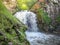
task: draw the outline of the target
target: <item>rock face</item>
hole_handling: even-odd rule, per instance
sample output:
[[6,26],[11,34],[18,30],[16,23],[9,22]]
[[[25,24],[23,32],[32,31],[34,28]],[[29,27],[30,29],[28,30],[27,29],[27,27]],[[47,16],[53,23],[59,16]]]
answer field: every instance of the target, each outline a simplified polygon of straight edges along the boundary
[[[37,2],[38,3],[38,5],[40,5],[40,6],[38,6],[39,8],[34,10],[37,13],[37,18],[38,18],[38,25],[39,25],[39,28],[42,28],[44,31],[55,32],[55,31],[60,32],[59,30],[60,30],[59,26],[60,27],[60,23],[59,22],[60,22],[60,0],[44,0],[45,2],[41,2],[41,0],[39,0],[40,2]],[[41,10],[40,11],[36,11],[42,8],[42,7],[43,11]],[[43,13],[43,11],[46,13]],[[44,20],[46,21],[44,22]],[[47,22],[46,24],[45,22]],[[47,14],[47,17],[46,14]],[[43,16],[43,15],[45,15]],[[49,18],[51,18],[49,19]],[[35,7],[36,8],[36,7]],[[48,13],[48,14],[47,13]],[[44,19],[43,18],[44,18]],[[46,19],[46,20],[45,19]],[[49,24],[48,24],[49,23]],[[58,30],[58,31],[57,31]]]
[[17,3],[16,0],[3,0],[3,3],[6,7],[11,13],[15,12],[16,7]]
[[[60,24],[57,23],[60,23],[55,20],[59,17],[60,13],[60,0],[46,0],[46,11],[48,14],[48,15],[52,20],[51,25],[55,27],[56,29],[54,30],[59,30],[57,29]],[[60,29],[60,28],[59,27],[59,29]]]
[[53,23],[55,23],[55,19],[59,16],[60,12],[60,1],[58,0],[49,0],[51,1],[47,1],[47,7],[46,12],[47,10],[48,14],[51,18]]

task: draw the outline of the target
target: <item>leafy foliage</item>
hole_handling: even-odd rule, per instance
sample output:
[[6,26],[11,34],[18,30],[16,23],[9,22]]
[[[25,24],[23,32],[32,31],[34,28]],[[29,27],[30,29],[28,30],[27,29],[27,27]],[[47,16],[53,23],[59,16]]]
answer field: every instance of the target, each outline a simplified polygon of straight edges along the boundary
[[60,25],[60,17],[59,15],[56,19],[57,23],[59,23]]
[[24,33],[26,29],[26,27],[19,21],[9,12],[3,4],[1,0],[0,1],[0,45],[9,45],[9,43],[12,43],[12,45],[23,45],[21,44],[26,45],[24,44],[28,45],[29,44],[25,38],[25,34]]
[[42,9],[38,9],[38,13],[39,17],[42,17],[39,19],[43,19],[41,20],[46,24],[50,24],[51,22],[51,18],[49,17],[48,16],[47,12],[43,12],[45,11],[41,8]]
[[17,0],[17,7],[22,10],[27,10],[31,8],[31,6],[38,0]]

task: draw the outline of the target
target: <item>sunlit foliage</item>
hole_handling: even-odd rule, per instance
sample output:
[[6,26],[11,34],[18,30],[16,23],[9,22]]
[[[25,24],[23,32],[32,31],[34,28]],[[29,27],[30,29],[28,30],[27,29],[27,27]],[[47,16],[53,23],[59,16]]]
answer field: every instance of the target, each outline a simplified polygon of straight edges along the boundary
[[17,0],[17,7],[20,9],[24,10],[28,10],[37,0]]

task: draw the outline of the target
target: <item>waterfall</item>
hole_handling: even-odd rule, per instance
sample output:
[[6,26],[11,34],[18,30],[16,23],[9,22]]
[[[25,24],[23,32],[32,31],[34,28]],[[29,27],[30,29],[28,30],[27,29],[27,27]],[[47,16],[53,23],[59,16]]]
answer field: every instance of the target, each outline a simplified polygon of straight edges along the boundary
[[30,43],[30,45],[60,45],[60,37],[52,34],[50,34],[39,32],[40,28],[39,30],[37,26],[37,21],[36,14],[32,12],[28,11],[25,10],[25,11],[16,12],[16,14],[14,16],[24,24],[28,26],[28,28],[26,32],[25,31],[26,37],[26,38]]
[[[21,22],[28,26],[28,30],[30,31],[34,31],[37,32],[38,30],[36,19],[36,14],[33,13],[29,11],[20,11],[22,12],[17,12],[15,15]],[[19,15],[19,16],[18,17],[18,15]]]

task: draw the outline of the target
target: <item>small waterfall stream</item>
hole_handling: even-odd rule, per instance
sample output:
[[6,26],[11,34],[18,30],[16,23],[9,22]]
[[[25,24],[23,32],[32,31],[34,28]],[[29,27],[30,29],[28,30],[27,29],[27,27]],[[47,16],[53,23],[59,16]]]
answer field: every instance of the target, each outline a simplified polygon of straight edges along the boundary
[[60,37],[58,36],[57,36],[50,34],[46,34],[38,31],[41,29],[38,29],[37,24],[37,19],[36,21],[37,17],[36,19],[36,14],[32,13],[34,12],[26,11],[19,11],[21,12],[17,12],[15,15],[16,19],[17,18],[23,23],[28,26],[28,28],[26,32],[25,32],[27,40],[30,42],[30,45],[60,45]]

